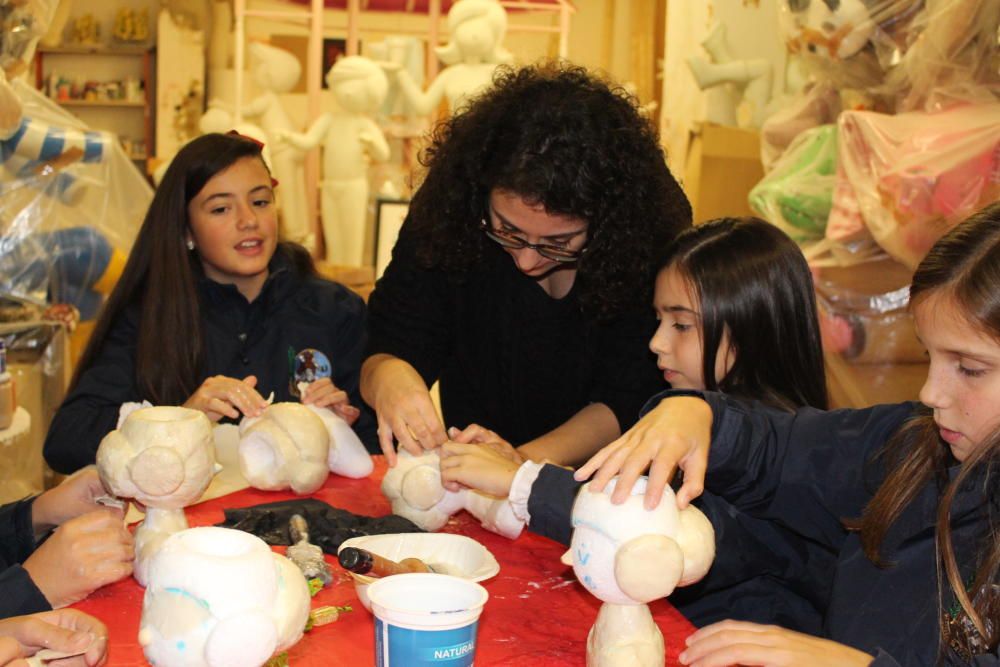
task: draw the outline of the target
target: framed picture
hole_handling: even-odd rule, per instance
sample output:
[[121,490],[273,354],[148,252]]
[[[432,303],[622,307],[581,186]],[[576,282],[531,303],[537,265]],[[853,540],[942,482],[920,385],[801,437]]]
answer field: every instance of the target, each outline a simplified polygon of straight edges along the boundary
[[392,251],[398,236],[401,227],[408,213],[409,200],[403,199],[391,199],[379,197],[376,201],[376,212],[374,238],[374,249],[375,255],[373,262],[376,280],[381,276],[390,260]]
[[327,90],[326,75],[329,70],[340,57],[345,56],[347,52],[346,39],[340,38],[323,38],[322,61],[322,88]]

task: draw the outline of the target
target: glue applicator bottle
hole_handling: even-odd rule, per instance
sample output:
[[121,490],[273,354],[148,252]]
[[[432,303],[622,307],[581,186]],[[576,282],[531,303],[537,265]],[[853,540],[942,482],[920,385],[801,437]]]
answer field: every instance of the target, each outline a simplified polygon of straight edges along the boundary
[[338,553],[338,561],[343,568],[351,572],[372,577],[382,577],[399,574],[431,571],[427,564],[416,558],[407,558],[397,562],[383,557],[366,550],[354,547],[346,547]]

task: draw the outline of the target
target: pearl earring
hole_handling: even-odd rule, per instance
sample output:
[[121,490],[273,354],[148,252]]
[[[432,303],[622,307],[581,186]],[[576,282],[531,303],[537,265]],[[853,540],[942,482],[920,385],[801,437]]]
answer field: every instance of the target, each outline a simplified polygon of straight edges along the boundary
[[195,246],[194,241],[190,239],[189,238],[186,242],[187,249],[190,251],[194,250]]

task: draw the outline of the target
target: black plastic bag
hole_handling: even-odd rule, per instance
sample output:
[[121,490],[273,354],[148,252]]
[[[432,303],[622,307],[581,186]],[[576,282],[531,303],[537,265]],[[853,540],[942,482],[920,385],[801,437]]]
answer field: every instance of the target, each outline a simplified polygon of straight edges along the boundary
[[367,535],[424,532],[409,520],[396,515],[373,517],[358,515],[312,498],[297,499],[224,510],[226,520],[217,526],[242,530],[262,538],[269,545],[290,545],[289,520],[293,514],[301,514],[307,522],[310,542],[322,548],[325,553],[335,555],[341,543],[350,538]]

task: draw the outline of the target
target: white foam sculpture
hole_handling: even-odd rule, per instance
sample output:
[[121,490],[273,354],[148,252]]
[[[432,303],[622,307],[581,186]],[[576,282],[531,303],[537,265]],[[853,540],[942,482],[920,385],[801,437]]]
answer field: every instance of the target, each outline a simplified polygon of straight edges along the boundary
[[310,610],[310,597],[307,583],[302,573],[290,560],[274,552],[259,538],[243,531],[214,527],[198,527],[171,535],[152,559],[143,605],[138,639],[149,662],[158,667],[260,667],[275,654],[295,644],[302,636]]
[[252,487],[264,490],[279,490],[290,489],[297,494],[303,495],[311,493],[322,486],[330,472],[346,477],[359,478],[369,476],[374,468],[372,459],[350,425],[331,410],[292,402],[271,404],[260,417],[244,419],[240,425],[239,460],[241,473]]
[[466,510],[476,517],[486,529],[512,539],[516,538],[523,529],[523,522],[514,515],[508,499],[491,496],[469,489],[463,489],[456,492],[445,489],[441,480],[439,456],[434,450],[415,457],[405,450],[399,450],[397,464],[386,472],[381,487],[383,493],[391,503],[393,513],[408,519],[426,531],[435,531],[443,527],[449,518],[460,510]]
[[135,409],[124,415],[117,428],[104,437],[97,451],[97,469],[105,487],[117,497],[134,499],[146,506],[146,516],[135,532],[135,553],[134,576],[141,585],[146,585],[150,561],[165,540],[171,535],[189,527],[182,508],[197,501],[202,495],[219,468],[215,461],[212,424],[202,412],[181,407],[160,406]]
[[611,504],[610,496],[617,480],[612,480],[602,493],[593,493],[586,484],[578,494],[572,511],[573,536],[563,561],[574,568],[575,575],[590,593],[604,602],[588,636],[587,667],[661,667],[664,663],[664,644],[662,634],[650,614],[647,603],[670,594],[676,587],[692,584],[704,577],[713,562],[715,553],[714,529],[702,512],[693,506],[678,510],[674,493],[669,487],[664,490],[663,498],[656,509],[645,510],[643,503],[647,479],[643,477],[636,482],[628,499],[621,505]]

